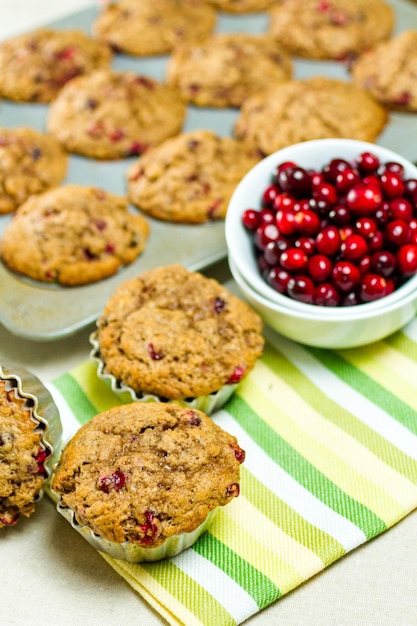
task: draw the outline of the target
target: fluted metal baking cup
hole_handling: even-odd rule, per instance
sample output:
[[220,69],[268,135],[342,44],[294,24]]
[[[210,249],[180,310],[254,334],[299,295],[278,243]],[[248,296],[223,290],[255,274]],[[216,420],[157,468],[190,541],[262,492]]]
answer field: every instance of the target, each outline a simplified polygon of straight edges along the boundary
[[157,561],[175,556],[193,545],[197,540],[210,526],[218,510],[218,507],[210,511],[205,521],[193,531],[188,533],[183,533],[169,537],[165,541],[162,545],[155,547],[142,547],[136,544],[129,542],[117,543],[103,538],[95,533],[87,526],[78,524],[73,511],[67,507],[63,506],[59,497],[52,489],[51,491],[52,495],[57,502],[57,510],[71,525],[74,529],[88,541],[93,547],[99,551],[107,554],[115,559],[128,561],[133,563]]
[[200,410],[209,416],[225,404],[235,391],[239,383],[225,385],[217,391],[207,395],[195,398],[182,400],[170,400],[162,399],[157,395],[141,393],[124,384],[106,370],[106,366],[101,357],[97,331],[94,331],[89,338],[92,348],[90,355],[91,360],[97,364],[97,373],[98,377],[110,385],[112,390],[118,395],[123,402],[128,403],[133,401],[150,402],[167,402],[195,409]]
[[[9,382],[10,389],[15,389],[20,398],[28,400],[26,408],[31,411],[31,418],[34,423],[34,430],[40,434],[41,444],[47,452],[47,456],[44,462],[44,466],[47,476],[47,480],[51,479],[53,466],[60,454],[62,442],[62,426],[59,411],[50,393],[37,377],[22,366],[18,366],[8,361],[1,360],[0,365],[0,379]],[[43,489],[39,495],[38,499],[43,495]]]

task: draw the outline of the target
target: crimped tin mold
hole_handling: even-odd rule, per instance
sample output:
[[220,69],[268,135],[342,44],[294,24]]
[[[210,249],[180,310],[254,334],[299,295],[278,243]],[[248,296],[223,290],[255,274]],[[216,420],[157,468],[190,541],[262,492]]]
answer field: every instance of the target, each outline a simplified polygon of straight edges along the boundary
[[139,393],[132,388],[124,384],[113,375],[106,371],[105,364],[101,358],[100,349],[98,339],[98,332],[94,331],[90,335],[89,339],[92,346],[90,353],[90,359],[97,364],[97,373],[98,377],[110,385],[112,390],[119,395],[123,402],[128,403],[133,401],[148,402],[167,402],[184,406],[203,411],[206,415],[210,415],[223,406],[235,391],[239,383],[225,385],[219,390],[208,395],[182,400],[175,400],[163,399],[156,395],[151,394]]
[[96,549],[118,560],[123,560],[134,563],[158,561],[167,558],[175,556],[193,545],[197,540],[209,527],[218,511],[219,506],[210,511],[205,521],[201,524],[193,531],[172,536],[166,539],[162,545],[155,547],[142,547],[136,544],[130,542],[118,543],[105,539],[95,533],[87,526],[78,524],[73,511],[67,507],[63,506],[59,495],[51,489],[51,495],[56,502],[57,510],[71,525],[74,529]]
[[24,407],[30,411],[30,417],[34,424],[34,431],[40,434],[40,444],[47,454],[43,464],[46,475],[42,488],[35,498],[35,502],[39,501],[43,495],[44,489],[52,476],[52,468],[60,454],[62,439],[62,426],[59,411],[50,393],[37,377],[22,366],[18,366],[8,361],[0,361],[0,380],[5,381],[7,391],[12,391],[25,401]]

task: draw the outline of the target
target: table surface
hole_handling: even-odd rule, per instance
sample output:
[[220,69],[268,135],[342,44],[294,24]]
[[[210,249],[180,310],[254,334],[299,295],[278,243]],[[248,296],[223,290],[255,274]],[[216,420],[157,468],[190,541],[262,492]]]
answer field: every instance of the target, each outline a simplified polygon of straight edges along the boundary
[[[167,624],[99,555],[83,538],[73,531],[67,522],[57,514],[48,498],[43,498],[32,518],[20,521],[16,527],[2,530],[0,534],[1,565],[0,570],[0,623],[18,625],[40,623],[57,626],[70,623],[85,626],[103,624],[121,625],[126,623],[159,626]],[[282,624],[289,626],[353,626],[361,624],[368,626],[417,626],[417,510],[393,528],[344,557],[294,591],[246,622],[250,626],[266,626]],[[92,327],[85,328],[73,336],[53,342],[33,342],[14,336],[0,326],[0,355],[23,365],[47,382],[87,358],[89,349],[88,337]],[[0,0],[0,39],[48,22],[95,4],[95,0]],[[207,272],[222,280],[228,276],[224,265],[219,264]]]

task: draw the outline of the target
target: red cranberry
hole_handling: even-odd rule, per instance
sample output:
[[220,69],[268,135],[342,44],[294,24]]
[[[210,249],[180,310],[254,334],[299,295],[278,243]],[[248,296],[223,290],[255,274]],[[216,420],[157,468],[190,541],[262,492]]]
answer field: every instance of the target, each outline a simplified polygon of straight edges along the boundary
[[288,282],[290,278],[290,274],[285,270],[278,267],[272,267],[266,274],[266,280],[269,285],[279,293],[286,294]]
[[226,382],[226,384],[237,384],[243,377],[245,373],[245,369],[243,366],[239,365],[234,368],[234,369],[232,373]]
[[275,219],[275,214],[273,210],[269,209],[262,208],[259,213],[260,215],[261,224],[267,224],[274,223]]
[[300,275],[294,277],[290,277],[287,286],[287,292],[289,296],[298,301],[310,304],[314,304],[314,295],[315,289],[313,281],[309,277]]
[[385,238],[388,243],[398,246],[408,243],[410,239],[411,233],[410,227],[406,221],[401,219],[395,219],[386,225],[385,230]]
[[334,186],[328,183],[322,183],[321,185],[317,185],[313,190],[312,194],[314,199],[317,201],[324,201],[328,207],[335,205],[338,199],[338,195]]
[[300,237],[294,241],[294,247],[299,248],[308,256],[311,256],[315,251],[315,243],[313,238],[309,237]]
[[322,173],[324,178],[331,183],[335,183],[339,174],[340,174],[348,169],[351,169],[351,165],[348,161],[339,158],[335,158],[322,168]]
[[277,211],[281,209],[286,210],[294,210],[295,201],[293,197],[288,194],[284,192],[285,193],[279,193],[274,200],[273,205],[274,210]]
[[370,152],[365,151],[359,155],[356,161],[357,167],[361,173],[371,173],[376,172],[380,165],[380,162],[377,156]]
[[124,473],[119,470],[117,470],[109,475],[105,475],[100,477],[98,481],[98,489],[106,493],[110,493],[111,490],[120,491],[124,486],[126,482],[126,477]]
[[231,444],[230,448],[231,447],[234,453],[234,455],[236,459],[240,464],[244,462],[246,456],[245,452],[239,445],[235,444]]
[[342,243],[340,248],[340,252],[342,257],[348,260],[354,261],[358,260],[364,256],[368,251],[368,246],[366,240],[360,235],[356,234],[352,234],[345,239]]
[[255,244],[259,250],[264,250],[269,242],[276,241],[279,236],[279,232],[277,227],[273,224],[263,224],[256,229],[254,239]]
[[340,302],[340,295],[336,288],[330,283],[323,283],[318,285],[315,291],[314,298],[314,304],[322,306],[338,306]]
[[329,218],[332,223],[338,226],[345,226],[349,224],[351,220],[351,214],[347,207],[343,205],[337,205],[329,211]]
[[407,244],[399,248],[397,252],[396,258],[399,269],[402,275],[407,278],[413,275],[417,272],[417,245],[413,244]]
[[357,220],[355,224],[356,231],[366,239],[368,239],[374,236],[377,230],[377,224],[375,220],[371,218],[366,217],[362,217]]
[[363,215],[372,215],[380,205],[383,199],[380,191],[373,187],[360,183],[349,190],[346,199],[347,207],[356,214]]
[[295,228],[298,233],[304,236],[314,236],[319,232],[320,228],[320,220],[317,214],[311,210],[300,210],[294,215]]
[[397,162],[385,162],[387,163],[381,165],[378,171],[380,175],[384,173],[385,172],[394,172],[398,174],[402,177],[404,176],[405,171],[403,165]]
[[277,227],[280,233],[287,236],[294,234],[296,229],[295,219],[295,215],[294,211],[281,209],[277,211],[275,221]]
[[401,175],[395,172],[387,171],[380,176],[381,189],[385,197],[390,199],[395,198],[401,197],[404,192],[404,184]]
[[379,299],[387,295],[387,283],[384,277],[377,274],[370,273],[363,277],[361,282],[359,294],[360,297],[363,302],[371,302]]
[[262,205],[265,207],[272,207],[273,204],[275,199],[279,193],[279,189],[274,185],[269,185],[271,186],[267,187],[263,193],[262,198]]
[[311,179],[309,173],[304,168],[297,166],[289,166],[277,172],[276,179],[277,183],[282,190],[291,193],[294,197],[299,198],[309,195],[311,188]]
[[405,198],[402,197],[393,199],[389,204],[389,212],[392,218],[397,219],[403,219],[409,223],[413,217],[413,208],[410,202]]
[[288,271],[292,272],[296,271],[297,272],[302,271],[306,267],[308,258],[301,249],[294,247],[284,251],[281,255],[280,259],[280,263],[283,268]]
[[361,179],[359,173],[356,169],[352,168],[348,168],[339,173],[337,177],[335,182],[337,190],[342,193],[346,193],[353,187],[361,182]]
[[260,212],[254,209],[245,209],[247,210],[243,213],[242,220],[243,223],[246,228],[253,231],[260,225],[261,221],[261,217]]
[[333,256],[339,251],[341,243],[341,239],[339,231],[335,226],[328,226],[321,231],[317,236],[316,241],[316,246],[317,252],[324,254],[328,256]]
[[391,276],[394,273],[396,265],[396,259],[393,253],[389,251],[382,250],[376,252],[372,254],[371,259],[371,266],[374,272],[381,275],[386,278]]
[[357,265],[360,271],[362,276],[363,276],[370,271],[371,265],[371,256],[368,254],[361,258]]
[[361,278],[361,274],[358,268],[351,261],[338,261],[334,266],[332,272],[332,279],[335,286],[342,292],[350,291],[357,286]]
[[307,266],[308,273],[315,282],[318,283],[322,282],[328,279],[332,271],[332,264],[328,257],[321,254],[317,254],[312,256],[308,259]]

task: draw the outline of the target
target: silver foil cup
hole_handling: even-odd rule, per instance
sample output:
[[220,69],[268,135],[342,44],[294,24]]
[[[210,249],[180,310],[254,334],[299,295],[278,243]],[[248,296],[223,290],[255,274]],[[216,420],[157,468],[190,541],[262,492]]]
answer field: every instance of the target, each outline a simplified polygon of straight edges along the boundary
[[74,512],[70,509],[62,504],[60,496],[51,489],[51,494],[57,504],[57,510],[85,540],[97,550],[110,556],[115,559],[128,561],[132,563],[149,562],[157,561],[175,556],[193,545],[197,540],[209,527],[218,511],[218,507],[210,511],[205,521],[191,532],[178,534],[167,538],[162,545],[154,547],[145,547],[129,542],[117,543],[106,539],[96,534],[87,526],[81,525],[76,521]]
[[217,391],[210,394],[189,399],[179,400],[162,400],[159,396],[151,394],[139,392],[121,382],[113,375],[106,370],[106,366],[101,357],[100,348],[98,340],[98,332],[94,331],[89,338],[92,348],[90,352],[90,359],[97,364],[97,373],[98,377],[110,385],[112,390],[119,396],[122,401],[126,403],[134,401],[147,402],[168,402],[203,411],[206,415],[210,415],[220,408],[225,404],[235,391],[239,383],[225,385]]
[[36,499],[37,502],[42,496],[45,488],[52,477],[52,469],[60,455],[62,443],[62,426],[59,411],[49,391],[37,377],[22,366],[18,366],[8,361],[0,360],[0,380],[5,381],[7,391],[13,391],[25,401],[25,408],[29,409],[34,431],[40,435],[40,443],[47,453],[43,464],[46,474],[44,484]]

